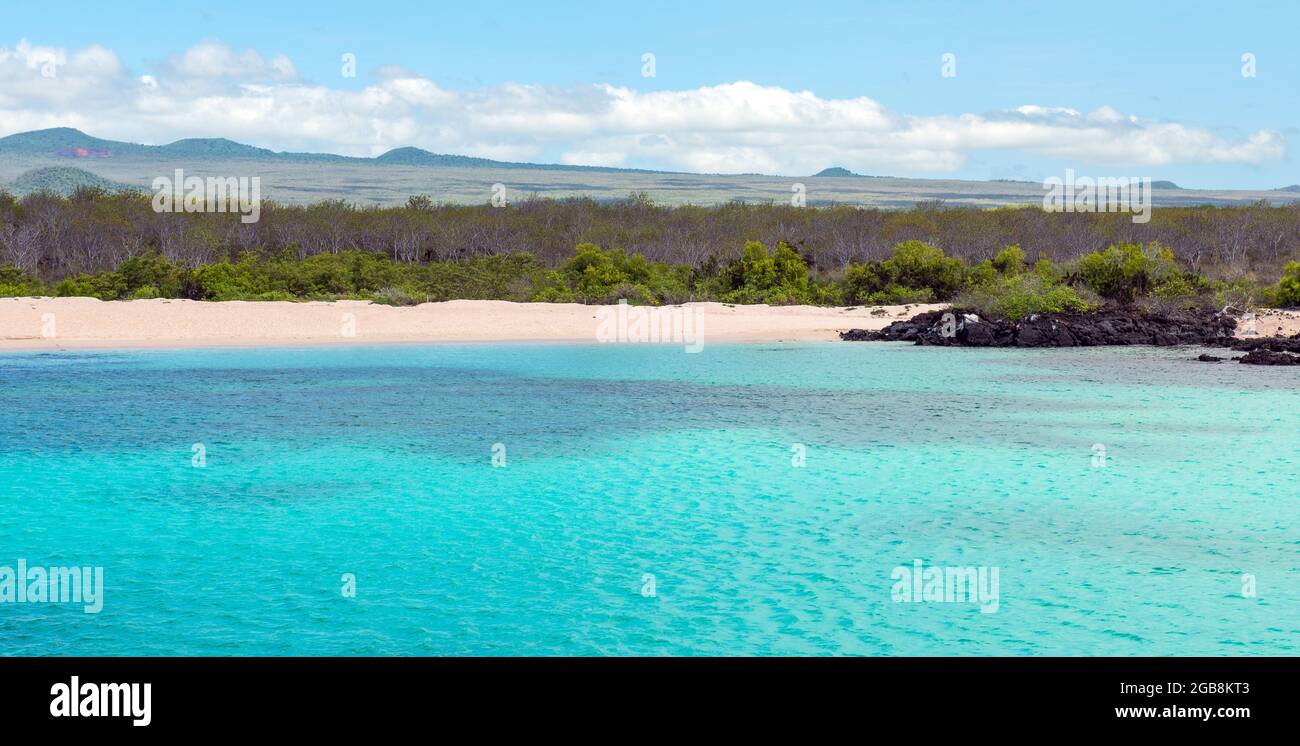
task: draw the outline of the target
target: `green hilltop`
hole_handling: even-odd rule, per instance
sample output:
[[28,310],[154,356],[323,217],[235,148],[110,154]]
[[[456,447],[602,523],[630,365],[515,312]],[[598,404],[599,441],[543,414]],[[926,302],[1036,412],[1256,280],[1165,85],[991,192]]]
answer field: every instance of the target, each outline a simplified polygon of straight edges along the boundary
[[36,193],[49,193],[67,196],[82,188],[101,189],[108,192],[131,191],[142,191],[136,187],[107,179],[79,168],[71,167],[44,167],[25,172],[4,188],[19,196]]
[[271,150],[243,144],[224,138],[192,138],[179,140],[164,146],[159,146],[159,151],[171,155],[200,156],[227,158],[252,157],[258,158],[272,156],[276,154]]
[[813,175],[815,177],[861,177],[863,176],[842,167],[828,167]]

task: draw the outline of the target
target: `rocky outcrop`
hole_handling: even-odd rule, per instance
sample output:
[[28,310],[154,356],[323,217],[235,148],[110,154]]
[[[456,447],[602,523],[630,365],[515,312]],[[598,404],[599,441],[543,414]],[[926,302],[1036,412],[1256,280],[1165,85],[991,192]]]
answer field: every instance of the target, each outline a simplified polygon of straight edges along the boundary
[[[1229,313],[1195,312],[1157,313],[1131,308],[1109,308],[1093,314],[1033,314],[1018,322],[982,318],[975,313],[958,309],[926,312],[907,320],[895,321],[880,331],[855,329],[840,333],[845,341],[906,341],[921,345],[989,347],[1060,347],[1122,345],[1194,345],[1226,348],[1248,353],[1232,359],[1243,364],[1273,366],[1300,365],[1300,333],[1289,337],[1235,338],[1236,318]],[[1225,362],[1227,358],[1203,354],[1194,359],[1203,362]]]
[[1235,330],[1236,320],[1229,315],[1209,312],[1156,313],[1132,308],[1110,308],[1091,314],[1033,314],[1017,322],[982,318],[977,314],[959,309],[923,313],[905,321],[894,322],[880,331],[852,330],[841,334],[842,339],[850,341],[910,341],[922,345],[994,347],[1063,347],[1117,345],[1194,345],[1217,346]]
[[1236,351],[1266,351],[1280,353],[1286,352],[1300,354],[1300,333],[1289,337],[1263,337],[1229,338],[1221,340],[1223,346]]
[[1300,365],[1300,355],[1296,355],[1285,352],[1279,352],[1262,349],[1256,349],[1237,359],[1240,363],[1245,364],[1271,366],[1285,366]]

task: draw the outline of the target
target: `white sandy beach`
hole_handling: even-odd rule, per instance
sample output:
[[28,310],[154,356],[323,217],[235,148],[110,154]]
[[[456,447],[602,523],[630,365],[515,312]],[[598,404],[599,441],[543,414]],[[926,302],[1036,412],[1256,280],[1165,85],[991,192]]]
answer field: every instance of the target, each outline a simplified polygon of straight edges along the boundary
[[[616,306],[461,300],[396,308],[362,301],[312,302],[207,302],[163,299],[107,302],[89,298],[0,298],[0,350],[82,348],[239,346],[268,345],[331,345],[439,342],[598,342],[602,319],[614,319]],[[839,332],[850,328],[879,329],[891,322],[944,306],[921,304],[877,307],[739,306],[716,303],[691,303],[662,309],[685,317],[687,335],[698,327],[703,342],[796,342],[837,340]],[[1260,310],[1256,326],[1259,334],[1288,336],[1300,332],[1300,311]],[[1241,324],[1237,334],[1243,337],[1247,328]]]
[[[89,298],[0,298],[0,350],[29,349],[283,345],[328,345],[435,342],[498,342],[521,341],[596,342],[602,318],[611,318],[614,307],[602,314],[600,306],[463,300],[396,308],[362,301],[314,302],[207,302],[162,299],[106,302]],[[698,320],[702,342],[794,342],[838,340],[838,332],[853,328],[879,329],[893,321],[942,306],[928,305],[840,308],[692,303],[668,308],[686,316],[688,329]]]

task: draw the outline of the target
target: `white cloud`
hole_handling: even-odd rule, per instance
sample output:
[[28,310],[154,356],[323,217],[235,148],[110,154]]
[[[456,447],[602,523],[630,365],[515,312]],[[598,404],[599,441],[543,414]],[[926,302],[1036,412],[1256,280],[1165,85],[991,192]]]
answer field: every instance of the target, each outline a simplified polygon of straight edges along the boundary
[[1180,123],[1147,121],[1105,106],[1091,112],[1029,104],[1008,111],[920,117],[892,111],[871,98],[825,99],[813,93],[741,81],[686,90],[645,92],[607,85],[556,87],[515,84],[455,92],[403,68],[383,66],[373,83],[360,89],[302,81],[289,58],[205,42],[174,56],[145,76],[129,72],[112,51],[98,46],[72,51],[21,42],[14,48],[0,47],[0,134],[52,126],[74,126],[97,136],[156,143],[187,137],[222,136],[276,149],[375,155],[393,147],[412,145],[435,151],[514,160],[535,160],[549,153],[564,163],[631,166],[706,172],[808,174],[832,164],[863,172],[940,175],[960,171],[970,155],[985,151],[1015,151],[1045,155],[1079,164],[1127,169],[1183,163],[1259,163],[1281,160],[1286,154],[1282,133],[1265,129],[1235,140]]
[[1028,117],[1076,116],[1080,116],[1080,112],[1074,109],[1065,107],[1046,107],[1035,105],[1023,105],[1016,108],[1016,111]]
[[84,101],[89,106],[99,107],[109,103],[111,87],[125,74],[125,69],[112,51],[95,45],[70,53],[65,49],[32,45],[26,40],[22,40],[13,48],[0,47],[0,110],[22,110],[31,114],[51,109],[69,109]]
[[187,50],[183,54],[171,57],[163,67],[164,71],[186,78],[213,78],[252,81],[264,81],[268,80],[287,81],[297,77],[294,65],[286,56],[281,54],[268,58],[251,49],[238,53],[217,42],[203,42]]

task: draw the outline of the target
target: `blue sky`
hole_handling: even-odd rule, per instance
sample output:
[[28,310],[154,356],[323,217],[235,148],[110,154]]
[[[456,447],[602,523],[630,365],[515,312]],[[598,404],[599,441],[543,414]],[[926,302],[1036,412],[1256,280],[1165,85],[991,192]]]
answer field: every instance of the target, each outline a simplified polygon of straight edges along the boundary
[[[427,2],[237,1],[160,8],[154,3],[97,4],[50,1],[0,7],[0,51],[27,45],[64,51],[68,60],[96,44],[113,54],[113,76],[90,70],[90,57],[71,63],[58,84],[72,86],[85,74],[82,96],[33,90],[0,71],[0,134],[66,118],[93,134],[149,141],[220,135],[271,147],[369,154],[399,144],[498,157],[698,170],[798,172],[836,164],[876,173],[933,177],[1042,179],[1070,168],[1100,175],[1148,175],[1195,187],[1265,188],[1300,182],[1290,150],[1300,138],[1299,4],[1282,2],[1089,3],[1069,7],[1045,3],[937,2],[492,2],[472,5]],[[271,76],[252,62],[225,76],[183,61],[183,55],[200,44],[292,62],[292,75]],[[243,118],[226,126],[198,107],[219,95],[239,97],[230,108]],[[275,102],[252,106],[245,85],[280,86]],[[611,109],[610,95],[620,109],[588,130],[574,119]],[[340,55],[356,54],[358,77],[340,76]],[[752,131],[745,131],[749,100],[765,112]],[[956,55],[956,77],[941,76],[941,55]],[[1257,77],[1242,76],[1242,54],[1255,54]],[[642,53],[654,52],[656,77],[642,76]],[[401,99],[363,112],[357,102],[377,97]],[[150,97],[129,86],[150,75]],[[948,135],[964,114],[975,116],[951,140]],[[629,91],[631,95],[593,93],[599,86]],[[1082,126],[1088,140],[1072,147],[1073,134]],[[691,93],[742,82],[756,86]],[[315,124],[294,133],[292,119]],[[254,110],[269,112],[265,122],[252,121]],[[410,79],[428,80],[426,88],[414,91]],[[505,111],[519,112],[518,121],[502,122]],[[530,133],[527,118],[543,123]]]

